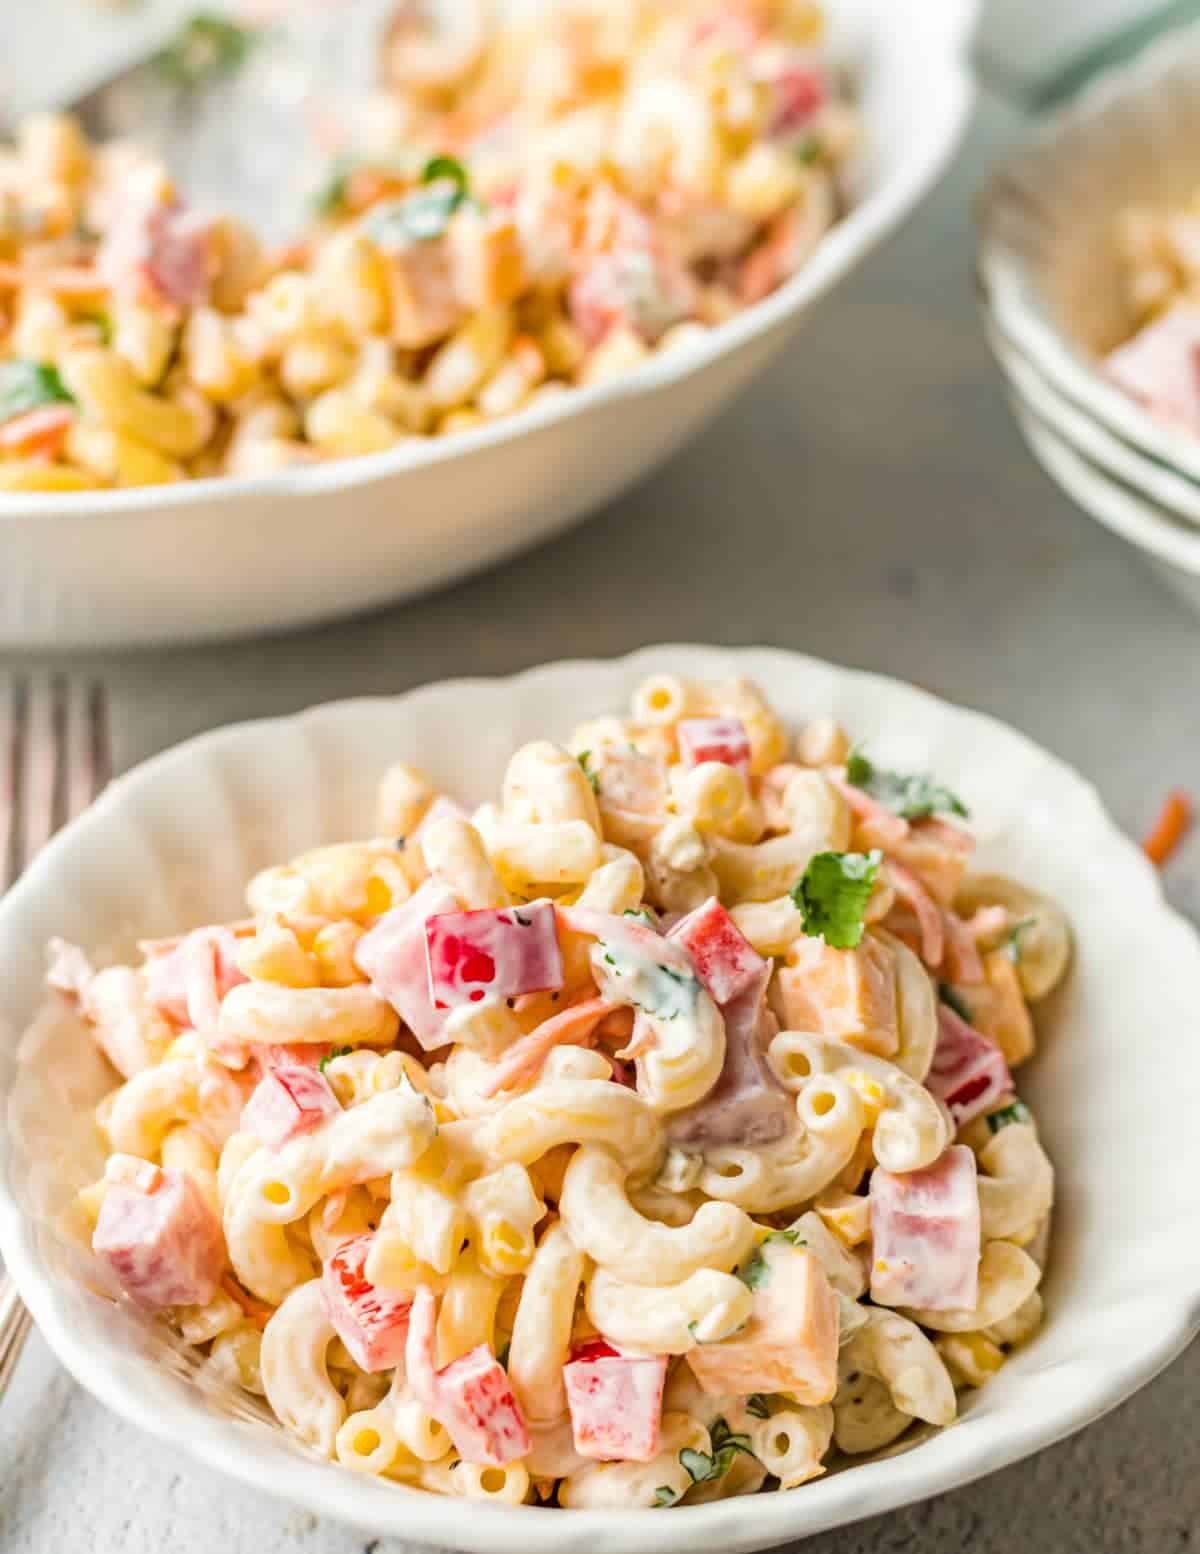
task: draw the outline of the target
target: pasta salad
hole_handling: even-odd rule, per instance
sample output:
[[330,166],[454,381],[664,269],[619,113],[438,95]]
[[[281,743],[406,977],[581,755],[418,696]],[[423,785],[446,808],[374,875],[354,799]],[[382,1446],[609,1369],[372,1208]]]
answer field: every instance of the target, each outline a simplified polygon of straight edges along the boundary
[[[46,491],[165,483],[220,474],[257,475],[462,430],[627,371],[657,351],[675,349],[781,286],[803,263],[839,212],[839,176],[855,141],[857,120],[821,50],[821,14],[809,0],[562,0],[530,19],[470,0],[451,35],[432,32],[402,4],[381,46],[386,87],[367,116],[362,153],[341,156],[314,197],[311,231],[272,251],[241,223],[193,208],[156,155],[125,141],[92,146],[72,119],[42,115],[22,124],[13,147],[0,154],[0,490]],[[226,73],[253,64],[253,41],[233,24],[210,19],[171,66],[182,91],[196,90],[198,61]]]
[[950,1424],[961,1389],[981,1386],[1036,1329],[1055,1177],[1012,1074],[1035,1050],[1031,1009],[1066,972],[1070,933],[1058,907],[1007,877],[968,872],[972,843],[959,797],[929,777],[881,768],[828,720],[788,732],[750,681],[706,685],[658,674],[635,692],[630,715],[586,722],[564,747],[539,739],[511,756],[498,800],[468,811],[408,763],[387,770],[373,839],[321,847],[249,881],[246,918],[141,944],[141,963],[93,970],[80,949],[55,941],[48,980],[78,1008],[120,1079],[95,1114],[110,1152],[102,1178],[80,1192],[74,1210],[112,1292],[169,1323],[195,1353],[200,1381],[263,1396],[282,1426],[324,1459],[433,1492],[508,1503],[655,1508],[802,1485],[836,1461],[889,1445],[915,1422]]

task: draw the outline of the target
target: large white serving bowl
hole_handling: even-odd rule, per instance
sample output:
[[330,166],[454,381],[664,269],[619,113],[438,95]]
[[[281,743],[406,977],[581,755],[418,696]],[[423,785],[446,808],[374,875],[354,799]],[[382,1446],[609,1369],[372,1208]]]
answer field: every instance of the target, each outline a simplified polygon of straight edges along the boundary
[[660,354],[616,382],[582,389],[500,422],[443,439],[414,441],[387,453],[254,479],[205,480],[168,487],[50,496],[0,496],[0,646],[141,643],[274,630],[362,609],[431,589],[544,539],[604,503],[670,455],[786,345],[809,308],[890,232],[930,186],[956,145],[972,93],[964,53],[979,0],[829,0],[837,52],[850,65],[865,126],[864,150],[854,172],[851,209],[798,274],[778,292],[689,347]]
[[[395,698],[333,704],[298,716],[237,726],[189,742],[117,782],[95,808],[50,846],[0,908],[0,1247],[40,1328],[64,1364],[97,1397],[148,1432],[259,1489],[386,1536],[486,1554],[675,1554],[710,1548],[739,1554],[875,1514],[955,1487],[1019,1459],[1092,1421],[1141,1386],[1183,1348],[1200,1323],[1200,1251],[1194,1231],[1200,1152],[1200,1044],[1194,990],[1200,983],[1200,943],[1167,904],[1146,858],[1115,827],[1087,782],[1013,730],[898,683],[780,651],[661,646],[618,661],[558,663],[509,679],[444,682]],[[98,952],[129,953],[136,938],[239,913],[243,879],[266,863],[369,828],[378,776],[387,762],[408,757],[468,802],[492,793],[513,747],[538,735],[564,737],[581,717],[621,709],[644,674],[669,668],[694,677],[753,676],[790,722],[837,716],[886,763],[933,770],[970,803],[982,868],[1004,870],[1055,896],[1070,913],[1077,942],[1072,974],[1040,1018],[1041,1051],[1020,1079],[1057,1169],[1058,1193],[1044,1330],[979,1393],[967,1395],[959,1424],[896,1455],[850,1467],[794,1491],[677,1510],[558,1511],[447,1501],[330,1466],[286,1436],[252,1399],[199,1389],[189,1353],[149,1318],[90,1291],[92,1259],[55,1226],[56,1214],[97,1167],[97,1147],[85,1114],[107,1081],[77,1019],[42,1002],[42,945],[59,932]]]

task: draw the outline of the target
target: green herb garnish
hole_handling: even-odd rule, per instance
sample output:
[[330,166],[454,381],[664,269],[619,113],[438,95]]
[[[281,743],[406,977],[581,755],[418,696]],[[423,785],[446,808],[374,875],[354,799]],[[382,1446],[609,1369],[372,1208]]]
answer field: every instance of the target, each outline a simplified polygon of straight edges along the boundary
[[656,1506],[664,1506],[673,1504],[678,1497],[675,1491],[668,1486],[659,1486],[655,1491],[654,1502]]
[[754,1458],[749,1436],[731,1432],[727,1423],[723,1418],[717,1418],[711,1427],[710,1438],[713,1449],[711,1455],[685,1447],[679,1454],[679,1461],[695,1484],[722,1478],[730,1468],[734,1458],[739,1451]]
[[452,216],[464,203],[471,199],[468,174],[463,165],[454,158],[439,156],[428,160],[422,174],[422,187],[397,200],[382,203],[373,209],[366,224],[367,234],[385,247],[439,238],[444,234]]
[[583,750],[577,757],[578,762],[594,793],[599,794],[599,784],[598,777],[591,767],[591,750]]
[[807,936],[823,936],[827,944],[842,949],[855,948],[861,941],[864,930],[864,914],[883,856],[880,850],[867,853],[822,852],[811,858],[803,876],[791,892],[791,899],[803,915],[803,929]]
[[[324,1073],[327,1064],[336,1058],[349,1054],[354,1050],[350,1045],[338,1047],[332,1047],[328,1053],[320,1060],[318,1067],[320,1072]],[[407,1079],[407,1075],[403,1074],[402,1078]]]
[[924,774],[904,774],[877,767],[860,752],[854,751],[848,760],[846,770],[847,781],[902,817],[908,819],[926,818],[937,813],[950,813],[966,818],[968,811],[959,798]]
[[1029,1108],[1018,1098],[1008,1106],[987,1116],[989,1130],[994,1135],[1010,1124],[1027,1124],[1032,1122],[1032,1115]]
[[1004,953],[1014,965],[1020,964],[1022,956],[1021,934],[1035,925],[1036,920],[1033,916],[1021,920],[1014,924],[1009,932],[1003,947]]
[[794,154],[799,162],[805,165],[809,165],[816,162],[822,154],[822,148],[819,139],[815,136],[809,136],[797,146]]
[[239,25],[223,15],[202,11],[195,14],[185,23],[174,40],[150,59],[149,65],[161,79],[180,88],[191,89],[214,79],[234,74],[245,62],[258,38],[256,31]]
[[769,1419],[770,1413],[767,1398],[762,1394],[756,1394],[749,1395],[746,1404],[747,1411],[753,1417],[760,1419]]
[[938,992],[941,1002],[945,1004],[961,1019],[968,1024],[972,1023],[973,1018],[971,1010],[961,995],[950,985],[944,982],[938,982]]
[[56,367],[51,364],[23,358],[0,362],[0,424],[42,406],[55,403],[75,404],[74,397],[66,388]]

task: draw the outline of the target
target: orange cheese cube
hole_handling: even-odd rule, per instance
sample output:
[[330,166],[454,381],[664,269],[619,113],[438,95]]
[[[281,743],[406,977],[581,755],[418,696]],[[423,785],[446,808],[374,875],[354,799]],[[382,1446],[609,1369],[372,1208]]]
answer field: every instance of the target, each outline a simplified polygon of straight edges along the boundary
[[457,294],[461,302],[471,309],[512,302],[521,294],[526,280],[523,252],[516,224],[499,213],[484,213],[465,205],[455,215],[450,224],[448,234],[453,261]]
[[711,1396],[786,1392],[806,1406],[831,1401],[837,1386],[838,1306],[823,1269],[812,1253],[780,1236],[768,1238],[740,1271],[755,1290],[751,1320],[741,1332],[718,1343],[696,1345],[686,1358],[702,1390]]
[[461,320],[464,310],[457,293],[455,268],[448,238],[414,240],[384,249],[386,285],[389,303],[391,339],[399,346],[410,349],[422,348],[442,339],[451,332]]
[[1002,948],[982,956],[985,981],[961,988],[962,999],[971,1012],[971,1024],[1000,1048],[1010,1068],[1027,1060],[1034,1050],[1035,1036],[1032,1019],[1021,989],[1016,967]]
[[837,1039],[883,1057],[892,1057],[899,1047],[894,955],[884,943],[867,935],[855,949],[837,949],[814,937],[802,937],[790,947],[785,965],[778,971],[778,986],[788,1029],[810,1032]]

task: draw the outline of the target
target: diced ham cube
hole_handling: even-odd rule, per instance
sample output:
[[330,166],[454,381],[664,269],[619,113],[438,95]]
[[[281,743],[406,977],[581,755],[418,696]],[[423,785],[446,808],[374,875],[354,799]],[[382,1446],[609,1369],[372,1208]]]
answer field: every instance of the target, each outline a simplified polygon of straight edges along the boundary
[[332,1326],[361,1370],[372,1373],[403,1365],[413,1296],[410,1290],[396,1295],[376,1288],[365,1275],[365,1264],[376,1238],[373,1232],[353,1237],[339,1245],[324,1266],[321,1285],[323,1299]]
[[137,1303],[151,1309],[207,1303],[216,1291],[226,1261],[221,1225],[198,1187],[183,1170],[150,1168],[155,1174],[139,1178],[137,1186],[131,1182],[113,1182],[105,1192],[92,1242],[93,1249],[112,1269],[127,1294]]
[[700,981],[718,1005],[727,1004],[759,977],[766,963],[745,938],[718,899],[712,897],[673,926],[667,937],[681,941],[691,956]]
[[892,1057],[899,1047],[894,958],[890,948],[868,934],[855,949],[840,949],[826,944],[821,938],[807,936],[795,941],[778,973],[778,985],[787,1028],[832,1037],[884,1057]]
[[328,1043],[312,1043],[273,1044],[269,1043],[250,1043],[245,1046],[246,1063],[256,1063],[258,1074],[264,1075],[280,1067],[304,1066],[316,1068],[329,1052]]
[[178,202],[169,203],[138,198],[122,202],[115,211],[113,222],[95,260],[100,277],[117,292],[149,295],[151,299],[181,307],[193,307],[207,302],[216,259],[211,220]]
[[698,1344],[687,1353],[687,1360],[703,1391],[711,1396],[787,1392],[804,1406],[830,1402],[836,1390],[839,1321],[837,1299],[816,1256],[782,1238],[766,1240],[754,1256],[762,1262],[755,1270],[753,1313],[741,1333],[717,1343]]
[[650,1461],[658,1452],[663,1393],[668,1362],[666,1356],[622,1355],[601,1341],[580,1347],[563,1369],[575,1447],[581,1456],[603,1460]]
[[997,1045],[964,1021],[946,1003],[938,1003],[939,1035],[930,1070],[925,1081],[926,1087],[947,1106],[955,1122],[960,1128],[989,1109],[1013,1089],[1012,1080],[1003,1054]]
[[717,1081],[699,1102],[672,1115],[667,1132],[671,1143],[683,1149],[706,1149],[732,1144],[755,1149],[777,1142],[795,1123],[794,1098],[784,1089],[766,1059],[766,1048],[779,1027],[764,999],[772,967],[764,962],[758,977],[721,1008],[726,1034],[725,1058]]
[[436,1010],[447,1010],[482,1001],[485,997],[508,998],[524,993],[560,989],[564,979],[554,908],[548,901],[525,906],[449,913],[428,918],[425,929],[430,993]]
[[693,766],[706,762],[719,762],[737,768],[744,776],[749,777],[751,752],[747,730],[741,720],[736,718],[707,718],[703,719],[684,719],[679,722],[677,730],[681,757],[686,765]]
[[664,813],[667,807],[668,789],[666,773],[662,763],[650,756],[634,750],[624,751],[605,750],[597,771],[598,796],[602,805],[639,814],[656,815]]
[[872,1241],[871,1297],[877,1304],[938,1310],[974,1308],[978,1298],[978,1268],[981,1251],[981,1222],[974,1153],[964,1145],[953,1145],[926,1169],[904,1174],[891,1173],[878,1166],[871,1176],[869,1189]]
[[1188,303],[1178,303],[1104,358],[1104,370],[1111,380],[1165,421],[1173,422],[1194,433],[1200,433],[1200,310]]
[[444,1013],[436,1010],[430,993],[425,937],[428,918],[458,911],[460,904],[456,896],[439,881],[426,880],[408,901],[386,913],[355,947],[355,960],[377,993],[391,1003],[424,1048],[429,1051],[445,1044]]
[[626,326],[648,344],[653,344],[673,324],[690,316],[695,306],[695,288],[685,268],[671,257],[640,246],[588,255],[568,286],[567,299],[570,316],[590,345],[598,344],[617,326]]
[[791,138],[805,131],[829,98],[829,88],[819,64],[809,53],[790,52],[779,60],[770,77],[771,106],[767,134],[776,139]]
[[210,1031],[215,1027],[214,999],[217,1005],[231,989],[247,980],[237,964],[238,939],[229,928],[220,925],[192,930],[174,948],[150,956],[146,963],[146,999],[177,1024]]
[[276,1066],[262,1078],[243,1110],[241,1126],[270,1148],[278,1149],[293,1136],[311,1130],[342,1109],[323,1073],[317,1067],[294,1064]]

